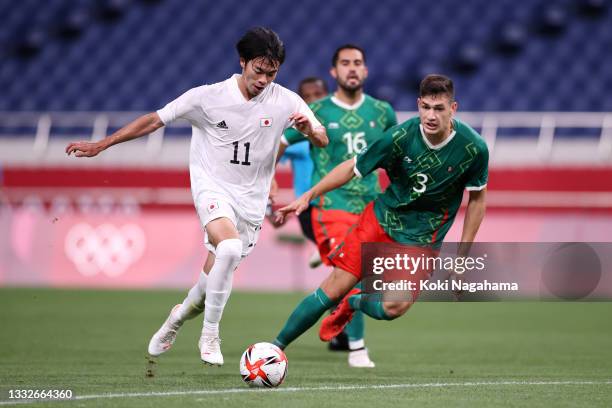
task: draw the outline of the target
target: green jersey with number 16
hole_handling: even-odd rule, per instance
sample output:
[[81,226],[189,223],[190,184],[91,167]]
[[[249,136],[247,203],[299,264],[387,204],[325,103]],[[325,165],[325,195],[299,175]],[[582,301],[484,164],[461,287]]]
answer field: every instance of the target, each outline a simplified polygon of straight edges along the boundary
[[[314,166],[312,178],[312,185],[317,183],[339,164],[353,157],[381,138],[386,130],[397,124],[396,115],[389,104],[364,94],[362,99],[354,105],[348,105],[339,100],[334,96],[328,96],[311,104],[310,107],[319,121],[326,127],[329,143],[325,148],[316,147],[311,145],[310,151]],[[378,176],[374,173],[361,178],[355,178],[343,186],[328,193],[316,201],[312,204],[324,210],[337,209],[357,214],[361,212],[369,202],[373,201],[381,191]],[[284,134],[285,142],[290,145],[305,140],[304,136],[294,129],[290,128]]]
[[400,243],[439,246],[450,228],[460,206],[464,190],[481,190],[486,187],[488,176],[488,150],[485,142],[477,132],[465,123],[453,118],[453,132],[440,144],[432,145],[425,136],[419,118],[415,117],[385,132],[384,136],[371,145],[356,158],[355,172],[365,177],[378,167],[386,169],[391,182],[390,186],[375,202],[374,208],[376,216],[381,226],[391,238]]

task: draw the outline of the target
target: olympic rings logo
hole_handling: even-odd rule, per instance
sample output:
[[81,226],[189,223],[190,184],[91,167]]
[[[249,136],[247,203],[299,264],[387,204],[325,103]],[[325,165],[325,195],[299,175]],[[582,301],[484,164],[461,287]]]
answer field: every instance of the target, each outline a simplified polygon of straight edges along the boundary
[[141,258],[146,247],[146,237],[141,227],[135,224],[129,224],[119,227],[109,224],[103,224],[95,228],[83,222],[72,227],[67,234],[64,245],[65,253],[70,260],[74,263],[78,271],[83,275],[89,277],[102,273],[109,277],[116,277],[121,275],[135,262]]

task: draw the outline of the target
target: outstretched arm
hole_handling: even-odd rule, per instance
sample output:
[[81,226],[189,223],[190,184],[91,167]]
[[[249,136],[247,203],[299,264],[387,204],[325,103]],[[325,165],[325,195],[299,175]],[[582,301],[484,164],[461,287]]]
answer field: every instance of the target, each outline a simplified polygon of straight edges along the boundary
[[[469,199],[465,215],[462,236],[457,251],[457,257],[467,257],[478,230],[484,217],[486,209],[486,188],[482,190],[472,191],[469,192]],[[461,274],[454,271],[450,271],[447,279],[452,280],[458,280]],[[455,300],[459,300],[462,294],[462,290],[452,290]]]
[[475,239],[476,235],[484,217],[486,209],[486,188],[479,191],[469,191],[469,199],[464,219],[463,232],[462,230],[461,242],[458,249],[458,256],[467,256],[469,252],[472,243]]
[[284,218],[289,214],[295,212],[297,216],[303,211],[308,208],[310,201],[349,182],[355,175],[354,171],[355,159],[351,158],[338,165],[319,182],[295,201],[277,211],[277,218],[280,222],[284,222]]
[[75,153],[75,157],[91,157],[95,156],[104,150],[113,145],[134,139],[151,133],[165,125],[156,112],[154,112],[141,116],[132,122],[111,135],[97,142],[84,141],[72,142],[66,147],[66,154]]
[[276,159],[276,163],[277,165],[281,158],[284,154],[288,146],[281,141],[281,142],[278,149]]

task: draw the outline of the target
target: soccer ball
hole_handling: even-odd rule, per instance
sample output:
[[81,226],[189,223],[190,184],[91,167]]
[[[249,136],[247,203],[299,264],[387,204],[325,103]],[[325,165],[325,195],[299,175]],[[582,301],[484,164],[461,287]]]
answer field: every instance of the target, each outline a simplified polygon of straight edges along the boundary
[[271,343],[261,342],[249,346],[242,356],[240,363],[240,371],[243,381],[252,387],[278,387],[283,381],[287,373],[288,366],[288,362],[284,352],[279,348]]

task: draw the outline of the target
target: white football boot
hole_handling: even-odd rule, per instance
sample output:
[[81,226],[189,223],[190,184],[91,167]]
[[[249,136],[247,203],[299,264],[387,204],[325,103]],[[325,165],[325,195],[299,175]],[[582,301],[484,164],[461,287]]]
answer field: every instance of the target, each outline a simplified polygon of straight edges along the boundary
[[206,364],[215,366],[221,366],[225,363],[220,348],[221,339],[217,336],[209,336],[202,333],[198,344],[200,351],[200,356],[202,361]]
[[349,352],[348,359],[349,366],[355,368],[374,368],[375,366],[374,362],[370,360],[367,348],[363,348]]
[[174,306],[165,322],[164,322],[160,328],[152,337],[148,346],[148,352],[150,356],[157,357],[170,349],[175,341],[177,332],[181,325],[175,315],[175,313],[181,305],[179,304]]

